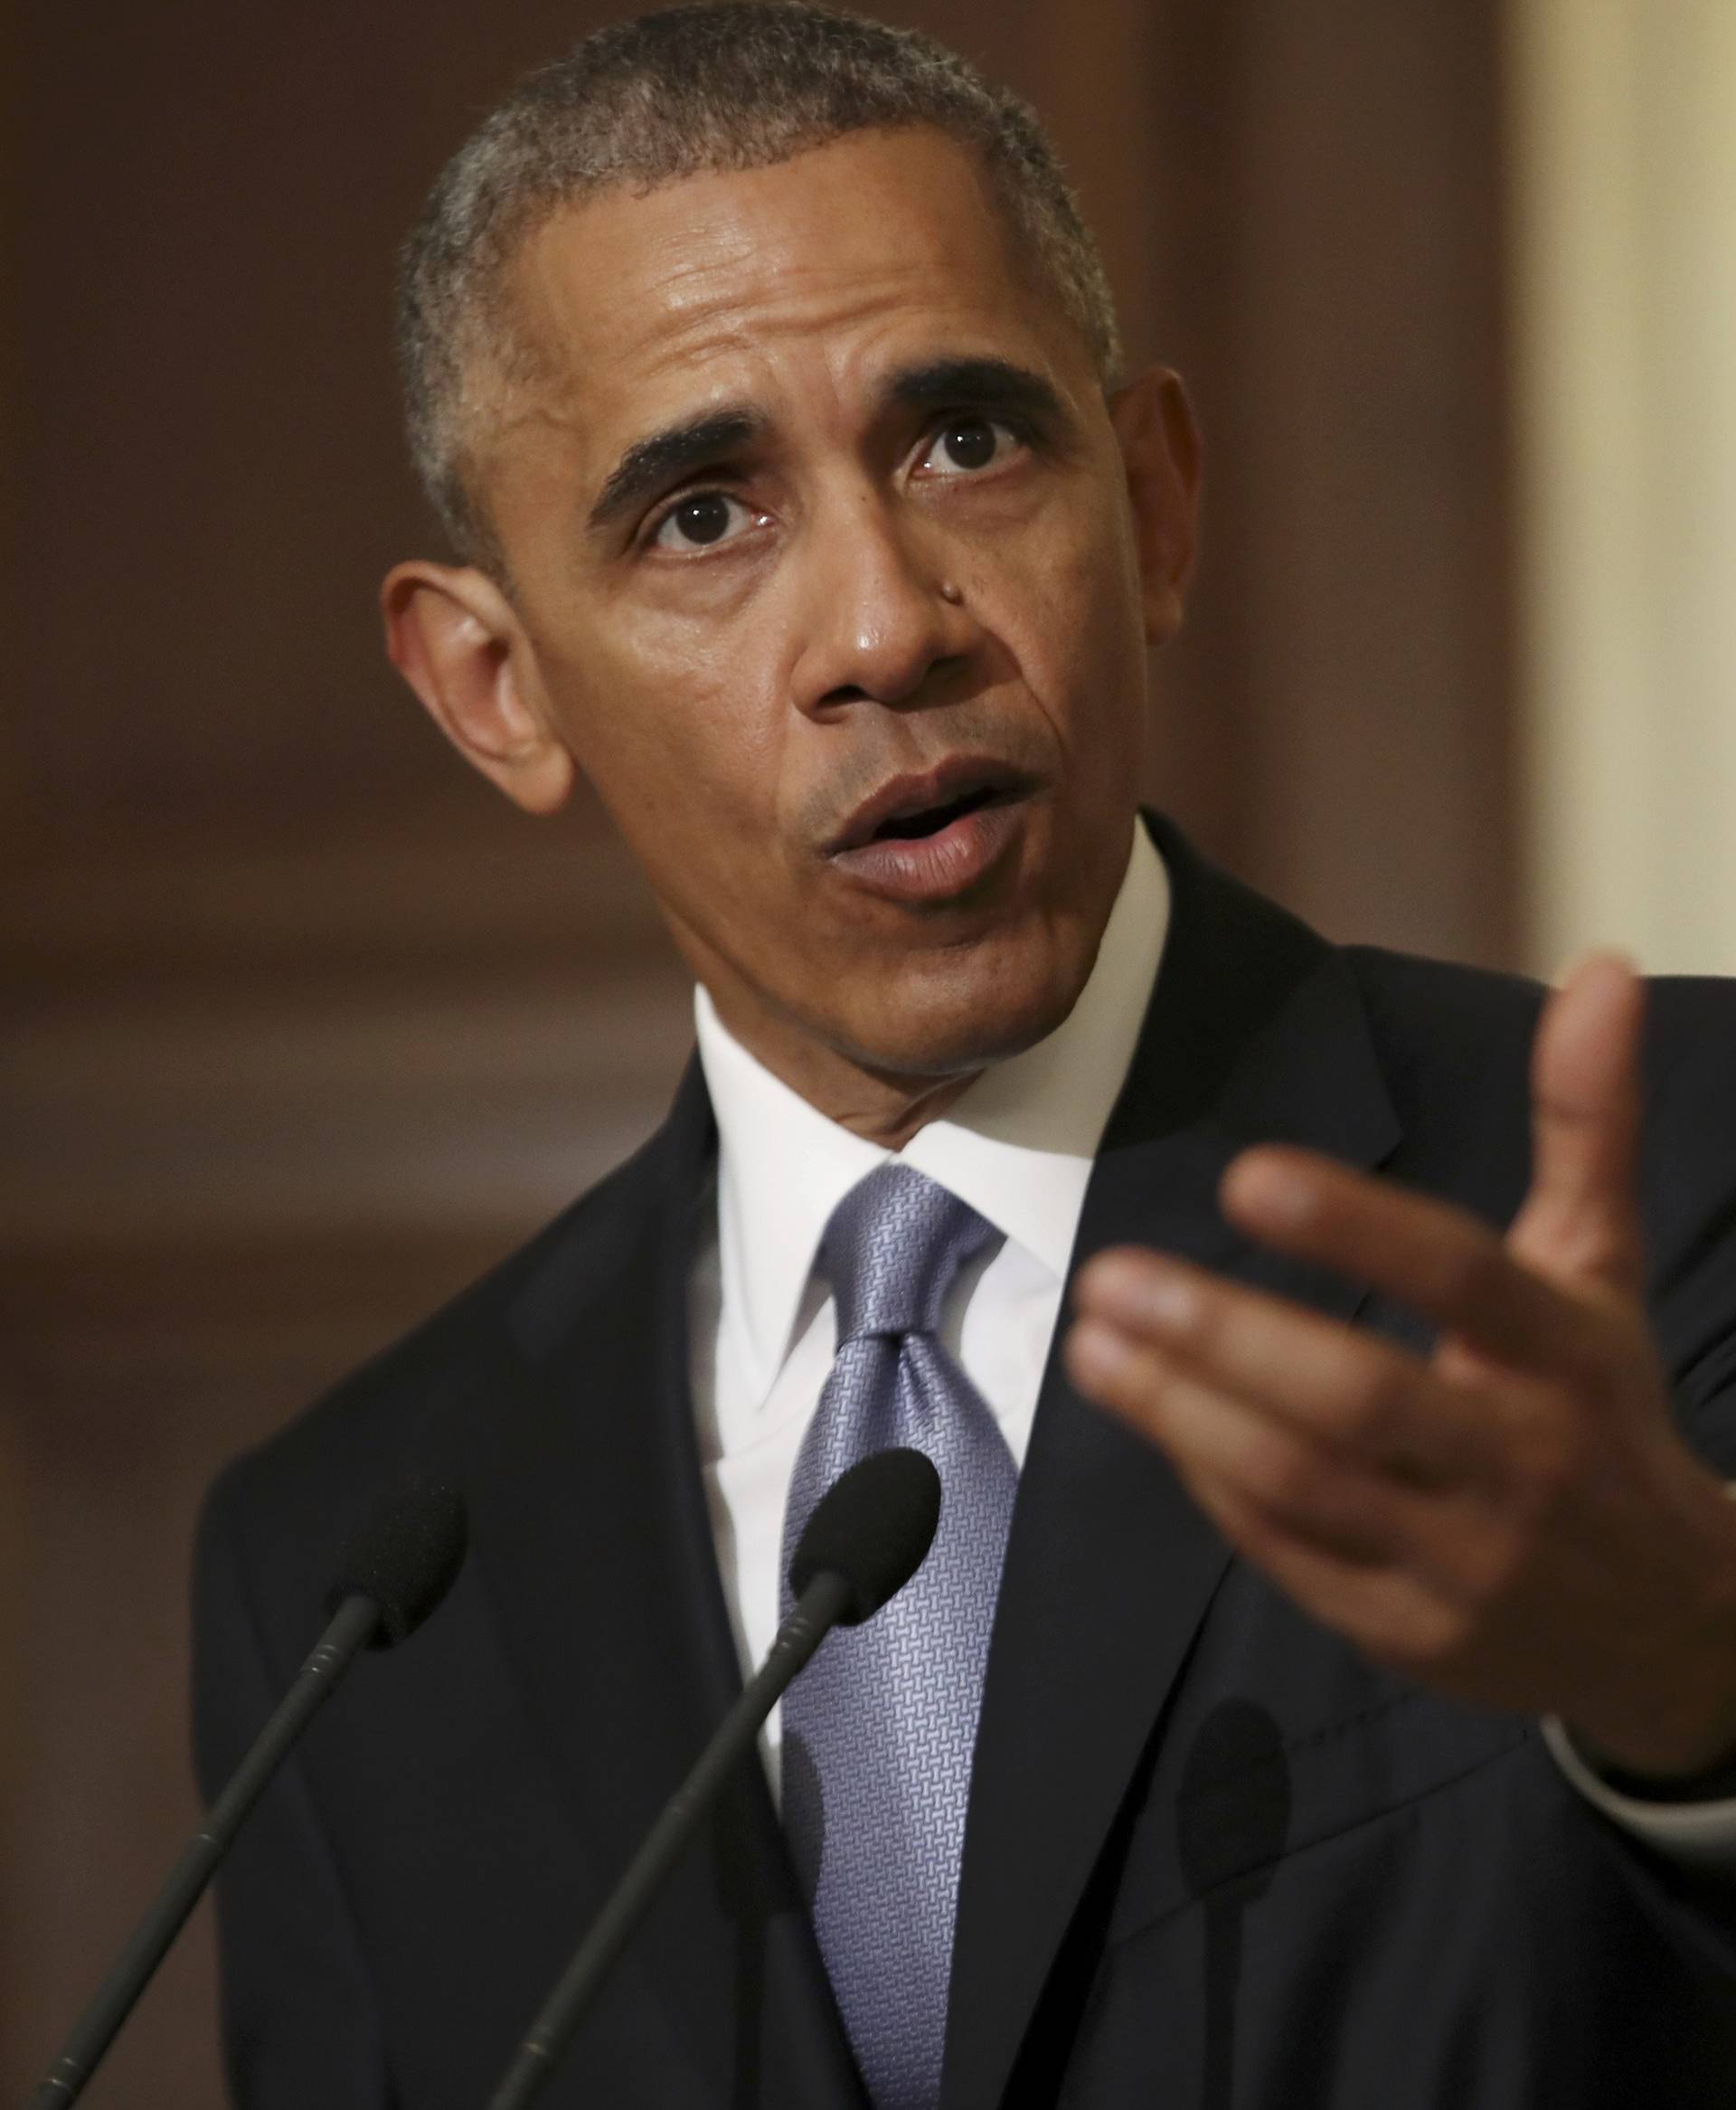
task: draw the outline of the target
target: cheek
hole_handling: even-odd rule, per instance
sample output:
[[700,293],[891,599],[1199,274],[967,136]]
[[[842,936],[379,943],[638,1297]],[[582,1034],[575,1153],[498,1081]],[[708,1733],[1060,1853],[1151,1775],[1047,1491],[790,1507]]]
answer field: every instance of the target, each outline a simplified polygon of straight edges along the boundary
[[702,928],[722,915],[745,914],[771,875],[766,851],[777,840],[782,717],[762,706],[738,655],[669,648],[669,639],[643,639],[633,655],[595,649],[543,659],[566,743],[659,897],[690,923]]
[[1021,677],[1047,720],[1075,775],[1129,790],[1130,742],[1137,743],[1146,705],[1146,657],[1135,552],[1124,521],[1111,507],[1039,522],[1038,532],[998,550],[984,549],[982,561],[998,609],[988,613],[1017,661]]
[[655,617],[631,622],[631,645],[599,635],[541,654],[560,727],[575,760],[618,816],[713,801],[727,787],[751,788],[763,771],[763,719],[752,706],[747,683],[724,677],[722,669],[740,666],[735,655],[705,650],[685,628],[658,623]]
[[656,595],[643,592],[609,613],[559,671],[567,693],[597,700],[571,717],[572,752],[646,864],[665,863],[656,831],[679,824],[710,864],[707,884],[738,901],[786,889],[795,876],[782,847],[808,839],[815,730],[791,705],[793,670],[804,635],[804,581],[796,567],[735,584],[726,581],[700,606],[691,591],[681,607],[658,604]]

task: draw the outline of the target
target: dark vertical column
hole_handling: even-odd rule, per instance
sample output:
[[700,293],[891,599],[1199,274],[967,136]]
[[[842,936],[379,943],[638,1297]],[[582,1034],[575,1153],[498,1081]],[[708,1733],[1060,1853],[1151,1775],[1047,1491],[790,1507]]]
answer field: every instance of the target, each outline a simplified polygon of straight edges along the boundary
[[1206,433],[1209,485],[1203,562],[1188,631],[1158,667],[1159,718],[1153,789],[1221,855],[1335,932],[1499,962],[1513,951],[1514,839],[1500,18],[1497,0],[1430,0],[1397,9],[1373,0],[1261,0],[1242,8],[1184,0],[1140,7],[1113,0],[1083,39],[1061,13],[1024,18],[1029,77],[1063,80],[1081,43],[1114,79],[1100,113],[1084,75],[1046,101],[1096,210],[1129,317],[1129,347],[1175,364],[1187,378]]

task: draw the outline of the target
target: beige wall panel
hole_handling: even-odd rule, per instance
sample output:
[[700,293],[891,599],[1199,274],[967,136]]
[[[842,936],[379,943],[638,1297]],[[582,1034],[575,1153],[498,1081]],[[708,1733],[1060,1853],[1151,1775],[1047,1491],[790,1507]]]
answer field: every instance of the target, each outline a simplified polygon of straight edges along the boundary
[[1520,0],[1513,14],[1520,147],[1514,158],[1528,726],[1525,781],[1533,960],[1544,971],[1591,942],[1620,943],[1653,970],[1736,971],[1736,598],[1730,584],[1736,516],[1736,13],[1723,0]]

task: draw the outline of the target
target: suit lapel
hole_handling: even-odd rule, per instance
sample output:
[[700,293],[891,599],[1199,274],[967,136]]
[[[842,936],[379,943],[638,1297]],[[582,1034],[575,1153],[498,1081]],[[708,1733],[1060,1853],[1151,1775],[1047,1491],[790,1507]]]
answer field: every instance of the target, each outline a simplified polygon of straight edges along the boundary
[[[709,1102],[693,1063],[664,1131],[556,1235],[516,1297],[509,1322],[518,1377],[469,1473],[474,1553],[505,1651],[571,1809],[596,1883],[612,1884],[740,1688],[740,1671],[719,1580],[693,1428],[687,1370],[686,1289],[714,1143]],[[712,1824],[672,1875],[620,1967],[650,1987],[693,2058],[696,2103],[760,2110],[857,2110],[862,2100],[824,1973],[794,1888],[774,1809],[758,1763],[750,1762],[725,1793]]]
[[[1159,1453],[1074,1394],[1052,1348],[1014,1519],[987,1677],[967,1828],[948,2025],[945,2110],[989,2110],[1002,2096],[1068,1925],[1231,1556]],[[1172,880],[1172,922],[1160,978],[1126,1087],[1103,1140],[1082,1214],[1072,1264],[1109,1245],[1130,1241],[1163,1248],[1257,1285],[1347,1316],[1361,1299],[1355,1287],[1267,1255],[1233,1234],[1216,1208],[1217,1180],[1239,1148],[1257,1139],[1297,1140],[1359,1165],[1380,1163],[1399,1139],[1355,985],[1340,955],[1297,922],[1200,862],[1171,828],[1153,827]]]

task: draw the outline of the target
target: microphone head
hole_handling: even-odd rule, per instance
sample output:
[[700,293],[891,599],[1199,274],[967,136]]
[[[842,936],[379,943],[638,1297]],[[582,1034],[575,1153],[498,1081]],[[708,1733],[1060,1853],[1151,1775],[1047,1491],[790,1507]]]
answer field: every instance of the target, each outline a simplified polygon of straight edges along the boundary
[[840,1624],[857,1625],[876,1613],[911,1578],[928,1553],[937,1528],[941,1500],[940,1479],[929,1459],[915,1449],[897,1448],[874,1452],[844,1471],[820,1499],[804,1528],[790,1564],[789,1583],[797,1601],[818,1574],[835,1572],[849,1584],[852,1596],[839,1616]]
[[360,1594],[378,1604],[381,1623],[370,1645],[378,1649],[395,1645],[415,1631],[439,1604],[463,1565],[467,1547],[467,1525],[462,1496],[453,1485],[431,1479],[415,1477],[394,1489],[373,1510],[351,1541],[325,1601],[328,1619],[349,1596]]

